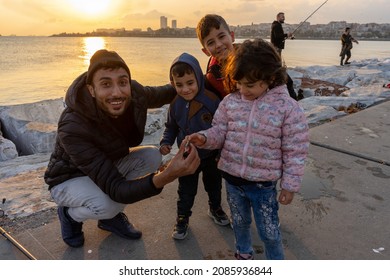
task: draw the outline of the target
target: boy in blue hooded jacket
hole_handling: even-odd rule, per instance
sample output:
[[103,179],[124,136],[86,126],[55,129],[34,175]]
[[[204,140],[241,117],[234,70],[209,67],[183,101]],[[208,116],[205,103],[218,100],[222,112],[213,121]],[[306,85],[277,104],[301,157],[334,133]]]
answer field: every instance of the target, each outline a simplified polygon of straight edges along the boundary
[[[213,93],[205,89],[202,70],[197,59],[189,54],[183,53],[173,61],[170,70],[170,81],[177,91],[177,95],[170,105],[167,118],[166,127],[160,142],[160,152],[164,155],[169,154],[176,139],[179,147],[185,136],[211,127],[212,118],[220,102],[219,98]],[[205,189],[208,194],[209,200],[209,206],[208,215],[213,219],[216,224],[224,226],[229,224],[229,220],[221,206],[221,200],[222,178],[220,172],[217,168],[217,158],[220,150],[213,150],[197,149],[201,160],[201,164],[194,174],[178,178],[179,184],[178,188],[177,215],[176,223],[172,235],[173,239],[184,239],[188,233],[189,218],[192,213],[191,209],[194,203],[195,197],[197,193],[198,181],[200,172],[203,173],[202,177]]]

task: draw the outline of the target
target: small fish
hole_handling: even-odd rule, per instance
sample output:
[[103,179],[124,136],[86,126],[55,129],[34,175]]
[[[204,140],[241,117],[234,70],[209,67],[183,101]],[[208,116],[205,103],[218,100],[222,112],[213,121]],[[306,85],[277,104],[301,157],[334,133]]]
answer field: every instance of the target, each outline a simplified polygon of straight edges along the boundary
[[189,154],[190,144],[189,146],[190,142],[188,140],[185,144],[183,156],[185,159]]

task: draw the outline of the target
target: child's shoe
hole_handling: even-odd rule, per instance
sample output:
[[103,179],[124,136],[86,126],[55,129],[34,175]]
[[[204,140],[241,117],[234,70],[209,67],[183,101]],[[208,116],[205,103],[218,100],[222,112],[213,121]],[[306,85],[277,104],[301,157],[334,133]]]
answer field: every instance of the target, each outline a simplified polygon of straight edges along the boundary
[[229,218],[228,217],[221,207],[218,207],[220,208],[214,210],[210,208],[209,208],[208,212],[208,216],[213,219],[216,224],[223,226],[230,224]]
[[235,253],[235,255],[234,255],[237,260],[254,260],[254,258],[253,254],[245,254]]
[[175,226],[172,234],[172,238],[179,240],[181,240],[185,238],[188,234],[188,232],[189,218],[183,215],[179,215],[176,221],[176,225]]

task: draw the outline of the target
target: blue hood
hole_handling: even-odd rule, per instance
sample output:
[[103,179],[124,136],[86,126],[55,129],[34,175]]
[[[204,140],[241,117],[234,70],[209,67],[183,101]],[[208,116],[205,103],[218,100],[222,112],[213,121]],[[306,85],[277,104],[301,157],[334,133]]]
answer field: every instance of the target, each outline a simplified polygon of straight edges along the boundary
[[193,56],[187,53],[182,53],[182,54],[173,60],[169,73],[170,77],[169,77],[171,82],[173,79],[171,72],[172,67],[177,63],[181,62],[190,65],[194,72],[197,82],[199,90],[198,93],[200,92],[204,92],[205,88],[204,83],[205,85],[204,76],[201,67],[197,59]]

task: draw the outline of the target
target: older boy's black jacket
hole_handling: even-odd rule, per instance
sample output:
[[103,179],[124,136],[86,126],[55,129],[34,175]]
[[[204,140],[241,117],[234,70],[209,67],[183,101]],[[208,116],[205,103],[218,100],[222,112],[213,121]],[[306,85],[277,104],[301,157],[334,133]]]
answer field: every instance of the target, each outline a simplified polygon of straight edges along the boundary
[[[162,189],[156,189],[152,182],[152,175],[133,181],[127,181],[119,172],[112,162],[127,155],[129,151],[129,139],[110,125],[109,117],[96,107],[94,99],[90,95],[86,86],[86,72],[75,80],[67,92],[65,100],[67,107],[63,112],[58,123],[58,132],[55,147],[50,159],[44,178],[50,189],[63,182],[72,178],[83,176],[88,176],[113,200],[122,203],[132,203],[160,193]],[[143,138],[148,108],[157,108],[169,103],[176,95],[174,88],[169,85],[158,87],[145,87],[134,80],[131,81],[132,99],[129,109],[134,119],[138,133],[129,133],[125,135],[141,135],[136,141],[139,145]]]

